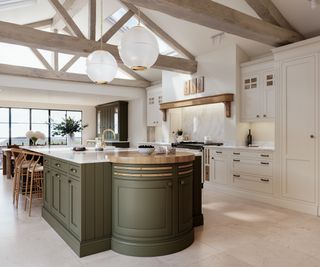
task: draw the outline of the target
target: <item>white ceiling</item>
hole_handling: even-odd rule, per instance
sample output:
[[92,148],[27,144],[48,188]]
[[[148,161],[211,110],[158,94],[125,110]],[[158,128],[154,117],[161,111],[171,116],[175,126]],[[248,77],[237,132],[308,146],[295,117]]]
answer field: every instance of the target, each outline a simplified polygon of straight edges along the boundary
[[85,94],[70,92],[57,92],[49,90],[43,90],[23,88],[0,87],[0,100],[11,101],[17,101],[17,94],[19,97],[19,101],[26,102],[50,104],[55,103],[59,104],[72,105],[83,105],[90,106],[94,106],[105,103],[116,101],[123,99],[120,97],[115,97],[99,95],[91,94]]
[[[220,32],[199,25],[188,22],[154,11],[142,9],[146,14],[164,30],[187,49],[196,56],[202,54],[209,52],[227,44],[234,43],[238,44],[250,57],[256,57],[269,52],[271,47],[260,43],[242,38],[229,34],[224,34],[220,43],[214,43],[211,37]],[[316,9],[312,10],[308,0],[272,0],[293,27],[307,37],[315,36],[320,34],[320,4]],[[56,13],[47,0],[38,0],[36,5],[18,9],[6,10],[0,11],[0,20],[21,24],[33,22],[52,17]],[[215,1],[245,13],[249,15],[257,17],[256,13],[252,10],[244,0],[215,0]],[[76,22],[82,30],[85,35],[88,31],[87,18],[88,8],[86,5],[81,12],[75,18]],[[104,6],[104,17],[110,15],[122,6],[117,0],[108,0]],[[152,81],[161,80],[161,71],[154,70],[138,74]],[[110,41],[115,44],[119,42],[118,38],[114,38]],[[105,30],[109,29],[110,25],[104,25]],[[97,36],[100,36],[99,27],[97,27]]]

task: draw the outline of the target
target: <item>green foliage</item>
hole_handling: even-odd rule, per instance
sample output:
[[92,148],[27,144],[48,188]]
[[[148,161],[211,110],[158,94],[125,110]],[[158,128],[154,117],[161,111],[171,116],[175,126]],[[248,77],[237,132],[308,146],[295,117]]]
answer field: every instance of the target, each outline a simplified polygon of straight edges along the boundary
[[82,125],[82,121],[80,119],[79,121],[75,120],[70,117],[65,118],[67,119],[62,119],[64,120],[60,123],[53,126],[53,136],[57,136],[58,135],[60,136],[73,135],[74,133],[82,131],[84,128],[88,127],[88,124]]

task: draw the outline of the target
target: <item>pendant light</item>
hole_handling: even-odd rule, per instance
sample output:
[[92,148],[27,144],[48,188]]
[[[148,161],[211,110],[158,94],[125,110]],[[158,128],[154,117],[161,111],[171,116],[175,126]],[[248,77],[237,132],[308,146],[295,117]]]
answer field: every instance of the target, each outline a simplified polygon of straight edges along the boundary
[[86,64],[87,68],[87,74],[90,79],[94,82],[98,84],[102,84],[111,82],[115,77],[117,73],[118,66],[116,61],[112,54],[102,49],[102,45],[103,15],[103,0],[101,0],[101,27],[100,50],[97,50],[91,53],[87,58]]
[[141,71],[151,67],[156,61],[159,55],[159,45],[155,36],[147,29],[140,24],[140,9],[138,17],[139,21],[138,25],[132,28],[124,34],[121,40],[119,49],[119,53],[122,60],[124,64],[133,70],[137,71]]

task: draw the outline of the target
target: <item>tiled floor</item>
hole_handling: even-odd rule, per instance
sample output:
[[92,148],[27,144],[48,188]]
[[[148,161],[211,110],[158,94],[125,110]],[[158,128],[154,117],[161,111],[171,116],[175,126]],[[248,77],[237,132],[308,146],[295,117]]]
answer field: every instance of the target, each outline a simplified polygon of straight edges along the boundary
[[234,267],[257,266],[301,267],[320,266],[320,218],[247,200],[237,198],[223,194],[213,192],[207,188],[204,191],[204,201],[203,208],[205,219],[205,226],[196,228],[196,240],[193,245],[181,252],[167,256],[150,258],[140,258],[124,256],[111,251],[104,252],[79,259],[73,252],[40,216],[40,205],[39,201],[33,210],[32,217],[28,217],[22,209],[16,210],[12,207],[11,198],[11,182],[0,175],[0,267],[23,266],[41,267],[60,266],[72,267],[77,266],[92,266],[96,267],[103,266],[124,266],[154,267],[161,266],[200,266],[221,267],[230,266]]

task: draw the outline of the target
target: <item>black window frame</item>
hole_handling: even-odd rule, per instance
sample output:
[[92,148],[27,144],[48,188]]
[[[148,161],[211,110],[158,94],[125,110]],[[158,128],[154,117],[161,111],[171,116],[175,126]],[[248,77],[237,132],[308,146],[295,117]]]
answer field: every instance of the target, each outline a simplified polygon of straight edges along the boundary
[[[61,111],[65,112],[65,118],[67,118],[67,113],[70,112],[80,112],[81,116],[81,122],[83,119],[83,112],[82,110],[58,109],[50,109],[40,108],[16,107],[0,106],[0,108],[5,108],[9,109],[9,123],[8,121],[9,127],[9,141],[6,145],[12,145],[12,119],[11,110],[14,109],[29,109],[29,130],[33,129],[32,128],[32,110],[41,110],[48,111],[48,119],[49,117],[48,126],[48,136],[48,141],[47,145],[50,146],[59,146],[59,144],[51,144],[51,118],[51,111]],[[81,131],[81,143],[83,143],[83,135]],[[31,145],[31,140],[29,144],[23,144],[26,145]]]

